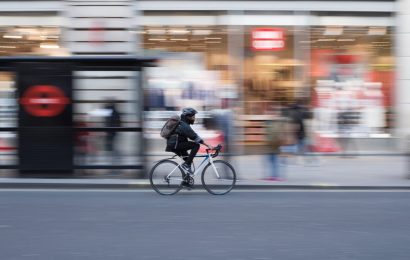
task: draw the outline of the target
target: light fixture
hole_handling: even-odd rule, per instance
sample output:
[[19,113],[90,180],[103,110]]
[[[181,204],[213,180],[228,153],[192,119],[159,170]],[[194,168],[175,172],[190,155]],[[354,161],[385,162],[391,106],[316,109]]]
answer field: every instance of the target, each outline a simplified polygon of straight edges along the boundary
[[152,41],[166,41],[166,38],[150,38],[147,40]]
[[223,38],[217,37],[206,37],[205,40],[220,40]]
[[210,35],[212,32],[212,30],[209,30],[200,29],[196,30],[193,30],[192,33],[194,35]]
[[3,35],[3,38],[12,39],[22,39],[22,35]]
[[343,27],[337,26],[329,26],[327,27],[326,27],[324,32],[323,35],[329,35],[333,36],[338,35],[342,35],[343,33]]
[[173,41],[188,41],[188,39],[184,38],[173,38],[169,40]]
[[329,42],[337,40],[335,39],[319,39],[316,41],[323,42]]
[[387,30],[386,27],[370,27],[368,31],[368,35],[378,36],[385,35]]
[[40,48],[49,49],[56,49],[61,48],[57,45],[53,44],[40,44]]
[[170,29],[169,32],[170,34],[177,35],[182,35],[189,34],[190,32],[189,30],[183,29]]
[[0,48],[7,49],[14,49],[17,47],[15,46],[0,46]]
[[356,40],[354,39],[339,39],[336,41],[341,42],[352,42]]

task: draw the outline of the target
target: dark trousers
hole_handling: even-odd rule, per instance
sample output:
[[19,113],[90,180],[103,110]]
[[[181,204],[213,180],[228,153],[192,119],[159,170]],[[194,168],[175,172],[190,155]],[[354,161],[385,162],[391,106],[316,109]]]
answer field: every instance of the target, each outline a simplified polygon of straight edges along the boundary
[[114,132],[109,132],[108,134],[107,132],[106,140],[106,144],[105,142],[106,147],[106,151],[111,152],[113,152],[115,148],[114,146],[115,146],[116,133]]
[[[179,156],[183,156],[181,157],[188,156],[184,161],[189,165],[191,165],[193,161],[194,158],[199,150],[200,146],[198,143],[192,142],[185,142],[181,143],[178,143],[177,148],[173,151]],[[191,150],[190,154],[188,155],[188,150]]]

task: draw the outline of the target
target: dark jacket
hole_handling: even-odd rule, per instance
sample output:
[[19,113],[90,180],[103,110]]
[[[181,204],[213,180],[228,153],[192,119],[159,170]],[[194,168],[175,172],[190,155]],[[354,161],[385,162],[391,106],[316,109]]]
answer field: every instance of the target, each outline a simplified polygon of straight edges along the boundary
[[183,116],[181,116],[181,121],[170,138],[167,139],[167,144],[166,151],[174,151],[177,147],[179,143],[188,142],[189,140],[187,139],[189,139],[197,143],[203,143],[203,139],[200,137],[198,135],[191,127],[187,119]]
[[121,125],[121,116],[119,112],[117,110],[115,106],[111,105],[108,105],[104,108],[110,110],[111,110],[111,112],[110,116],[106,117],[104,123],[105,127],[120,127]]
[[280,153],[280,148],[284,143],[286,121],[282,120],[273,120],[267,122],[266,131],[267,129],[267,136],[266,134],[267,139],[268,149],[269,153],[274,154]]
[[[105,118],[104,126],[107,127],[121,127],[121,116],[114,105],[109,105],[104,108],[106,109],[110,109],[111,111],[111,115]],[[107,132],[108,137],[113,137],[116,135],[117,131],[114,131],[112,130]]]
[[304,108],[298,105],[294,105],[289,108],[288,112],[288,116],[293,124],[295,124],[295,135],[298,140],[302,140],[306,137],[304,120],[305,118],[306,112]]

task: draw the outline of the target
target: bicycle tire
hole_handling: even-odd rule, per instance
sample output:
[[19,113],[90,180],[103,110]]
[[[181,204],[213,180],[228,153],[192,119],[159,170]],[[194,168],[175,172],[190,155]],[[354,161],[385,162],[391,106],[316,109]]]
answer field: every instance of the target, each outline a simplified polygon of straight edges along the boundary
[[[176,162],[168,159],[164,159],[155,164],[151,170],[149,176],[151,186],[158,194],[163,195],[173,195],[180,191],[182,187],[181,183],[183,178],[183,171],[179,168],[173,172],[178,174],[171,180],[175,180],[174,181],[171,187],[168,178],[168,184],[165,178],[170,172],[172,168],[173,169],[178,165]],[[169,165],[172,164],[173,166]]]
[[[235,187],[236,181],[236,174],[235,170],[232,165],[225,161],[221,160],[214,160],[213,163],[217,169],[219,175],[220,173],[220,178],[217,177],[211,163],[210,163],[203,169],[201,179],[203,187],[211,194],[216,195],[223,195],[228,193]],[[212,171],[216,175],[214,176],[210,175]],[[223,184],[223,181],[225,181],[226,185]],[[219,182],[222,181],[222,184]],[[208,169],[212,169],[208,171]]]

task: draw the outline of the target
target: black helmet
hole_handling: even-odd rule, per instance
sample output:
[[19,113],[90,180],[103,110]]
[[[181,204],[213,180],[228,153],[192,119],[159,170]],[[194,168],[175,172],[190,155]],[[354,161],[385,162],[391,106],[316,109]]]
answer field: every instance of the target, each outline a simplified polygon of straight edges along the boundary
[[192,116],[198,113],[195,109],[188,107],[189,108],[184,108],[182,111],[182,115],[185,116]]

